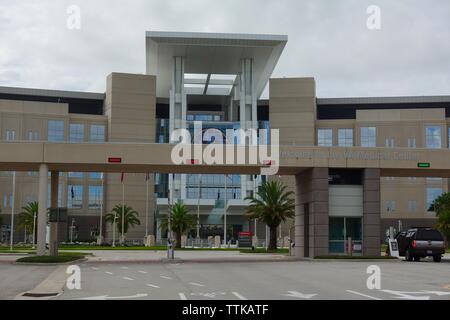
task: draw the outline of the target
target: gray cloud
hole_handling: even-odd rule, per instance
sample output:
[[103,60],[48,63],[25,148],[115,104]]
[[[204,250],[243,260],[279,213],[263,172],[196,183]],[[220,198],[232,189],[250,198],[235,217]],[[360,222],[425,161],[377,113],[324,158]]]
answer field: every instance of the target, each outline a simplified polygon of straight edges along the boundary
[[[26,0],[16,1],[0,0],[0,85],[72,90],[105,91],[105,76],[112,71],[140,73],[145,72],[145,30],[263,33],[289,34],[289,42],[272,77],[315,76],[317,83],[317,96],[322,97],[400,95],[433,95],[450,94],[450,22],[447,15],[450,10],[450,3],[446,0],[434,0],[433,4],[420,0],[292,0],[229,0],[225,1],[213,0],[127,0],[70,0]],[[372,32],[366,28],[366,9],[371,4],[380,5],[382,18],[382,30]],[[66,29],[67,7],[72,4],[80,5],[82,22],[81,30]]]

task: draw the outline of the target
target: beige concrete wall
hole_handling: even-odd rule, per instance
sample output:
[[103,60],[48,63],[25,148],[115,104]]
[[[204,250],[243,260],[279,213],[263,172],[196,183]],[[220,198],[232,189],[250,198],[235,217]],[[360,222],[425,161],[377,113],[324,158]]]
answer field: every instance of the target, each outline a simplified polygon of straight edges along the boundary
[[[105,105],[105,114],[108,118],[108,141],[113,142],[155,143],[156,81],[156,76],[118,73],[112,73],[107,78],[107,87]],[[131,229],[125,237],[129,240],[142,240],[145,234],[146,208],[146,174],[128,173],[124,175],[125,204],[132,207],[138,212],[141,225]],[[119,173],[112,173],[107,175],[106,202],[107,213],[116,205],[122,203],[122,186]],[[153,234],[153,215],[155,206],[154,191],[154,177],[150,175],[148,196],[150,201],[148,210],[149,218],[148,228],[150,234]],[[112,227],[108,224],[107,240],[112,239]]]

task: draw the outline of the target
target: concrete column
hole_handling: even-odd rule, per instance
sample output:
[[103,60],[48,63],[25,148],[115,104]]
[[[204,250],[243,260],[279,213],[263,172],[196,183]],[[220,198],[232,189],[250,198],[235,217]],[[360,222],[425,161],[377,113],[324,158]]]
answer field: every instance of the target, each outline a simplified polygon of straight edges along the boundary
[[37,240],[37,255],[41,256],[45,255],[46,251],[46,236],[47,214],[47,199],[48,177],[48,168],[47,164],[41,164],[39,170],[39,202],[38,217]]
[[[51,171],[51,183],[50,190],[51,188],[50,201],[50,208],[58,208],[58,202],[59,180],[59,171]],[[54,256],[58,256],[58,222],[50,222],[50,236],[49,247],[50,255]]]
[[296,176],[296,204],[295,227],[295,248],[294,252],[296,257],[313,257],[328,254],[328,218],[328,202],[329,198],[328,187],[328,168],[315,168],[304,171]]
[[377,256],[381,254],[380,243],[381,245],[380,232],[381,223],[380,210],[380,169],[364,169],[363,184],[363,255],[373,255]]

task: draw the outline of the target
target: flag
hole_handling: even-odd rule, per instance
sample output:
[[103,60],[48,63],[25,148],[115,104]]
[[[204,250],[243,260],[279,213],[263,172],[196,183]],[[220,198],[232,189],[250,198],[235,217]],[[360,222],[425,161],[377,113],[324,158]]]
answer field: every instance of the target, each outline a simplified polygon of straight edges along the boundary
[[74,190],[72,185],[71,188],[71,198],[74,199],[75,197],[75,195]]
[[124,177],[124,172],[122,172],[121,175],[121,183],[123,183]]

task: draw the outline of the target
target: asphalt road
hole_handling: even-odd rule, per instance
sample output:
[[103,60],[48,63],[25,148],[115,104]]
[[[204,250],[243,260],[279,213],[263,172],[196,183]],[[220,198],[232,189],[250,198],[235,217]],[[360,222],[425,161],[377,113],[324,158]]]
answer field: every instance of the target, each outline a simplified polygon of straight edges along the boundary
[[[426,261],[420,263],[397,261],[358,262],[354,261],[298,261],[292,262],[247,263],[185,263],[175,264],[89,263],[81,264],[81,290],[72,290],[64,289],[64,293],[55,299],[149,299],[164,300],[168,299],[195,300],[237,300],[296,299],[300,300],[311,299],[394,300],[413,299],[433,300],[438,299],[450,300],[450,262],[435,263]],[[378,265],[381,271],[381,289],[368,290],[366,283],[368,276],[367,267],[371,265]]]
[[32,289],[48,277],[56,268],[56,266],[30,266],[22,265],[0,264],[0,300],[10,299],[14,299],[16,295]]

